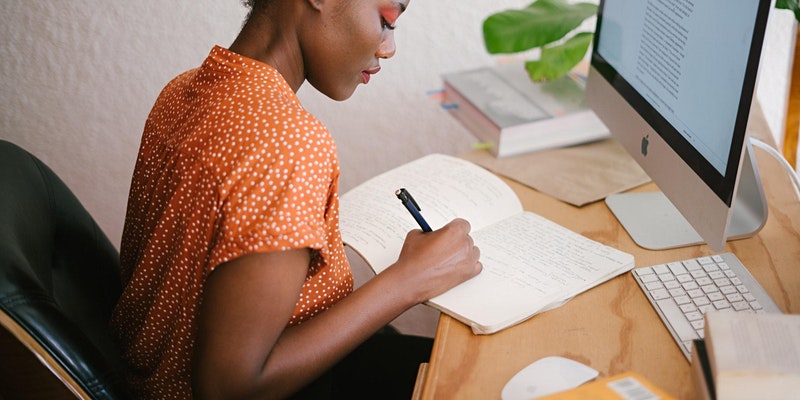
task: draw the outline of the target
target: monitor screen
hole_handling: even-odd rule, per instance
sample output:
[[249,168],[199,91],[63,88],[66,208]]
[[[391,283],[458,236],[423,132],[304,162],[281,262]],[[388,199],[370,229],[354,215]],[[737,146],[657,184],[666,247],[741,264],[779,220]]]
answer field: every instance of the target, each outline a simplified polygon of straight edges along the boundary
[[[735,200],[743,164],[747,164],[747,123],[754,91],[767,16],[771,7],[769,0],[602,0],[599,7],[587,94],[587,100],[606,125],[640,164],[700,238],[683,244],[706,242],[719,249],[727,237],[734,236],[727,228]],[[654,211],[649,199],[640,205],[646,213]]]

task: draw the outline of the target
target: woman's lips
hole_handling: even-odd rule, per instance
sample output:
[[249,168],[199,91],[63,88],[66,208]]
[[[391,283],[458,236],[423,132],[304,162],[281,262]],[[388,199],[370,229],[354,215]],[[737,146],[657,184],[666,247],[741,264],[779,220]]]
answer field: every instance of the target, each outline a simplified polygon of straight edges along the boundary
[[380,71],[381,67],[379,66],[372,69],[364,71],[362,71],[362,78],[365,84],[369,83],[371,76],[372,75],[376,74]]

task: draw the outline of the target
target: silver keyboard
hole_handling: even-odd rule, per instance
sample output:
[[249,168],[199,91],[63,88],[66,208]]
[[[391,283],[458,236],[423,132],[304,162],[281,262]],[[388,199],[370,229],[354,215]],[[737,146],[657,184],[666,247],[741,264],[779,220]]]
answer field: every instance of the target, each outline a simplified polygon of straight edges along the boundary
[[725,253],[717,255],[688,259],[669,263],[637,268],[631,272],[637,282],[688,360],[690,360],[692,340],[704,338],[704,313],[711,311],[748,312],[772,312],[781,313],[781,311],[766,292],[734,254]]

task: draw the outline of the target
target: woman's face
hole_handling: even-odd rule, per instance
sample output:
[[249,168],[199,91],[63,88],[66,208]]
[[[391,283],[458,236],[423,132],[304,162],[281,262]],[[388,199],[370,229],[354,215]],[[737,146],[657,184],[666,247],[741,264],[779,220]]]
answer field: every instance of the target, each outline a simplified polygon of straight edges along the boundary
[[314,26],[306,30],[308,34],[302,49],[306,78],[316,89],[335,100],[343,100],[350,97],[358,85],[368,83],[372,75],[379,71],[380,59],[392,57],[395,53],[394,29],[398,19],[404,10],[408,7],[410,0],[321,0],[319,17]]

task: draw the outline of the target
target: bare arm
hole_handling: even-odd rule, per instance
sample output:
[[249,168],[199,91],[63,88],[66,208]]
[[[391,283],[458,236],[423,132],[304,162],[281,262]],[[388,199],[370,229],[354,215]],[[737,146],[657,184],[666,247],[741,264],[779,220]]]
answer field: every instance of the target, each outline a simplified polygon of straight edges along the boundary
[[437,231],[424,234],[418,230],[409,233],[398,261],[392,266],[328,310],[300,325],[285,329],[300,293],[310,260],[309,252],[305,250],[253,254],[239,258],[217,268],[210,276],[205,289],[197,343],[195,349],[192,379],[197,398],[282,398],[310,383],[373,334],[409,308],[443,292],[480,272],[479,252],[469,235],[469,224],[463,220],[456,220]]

